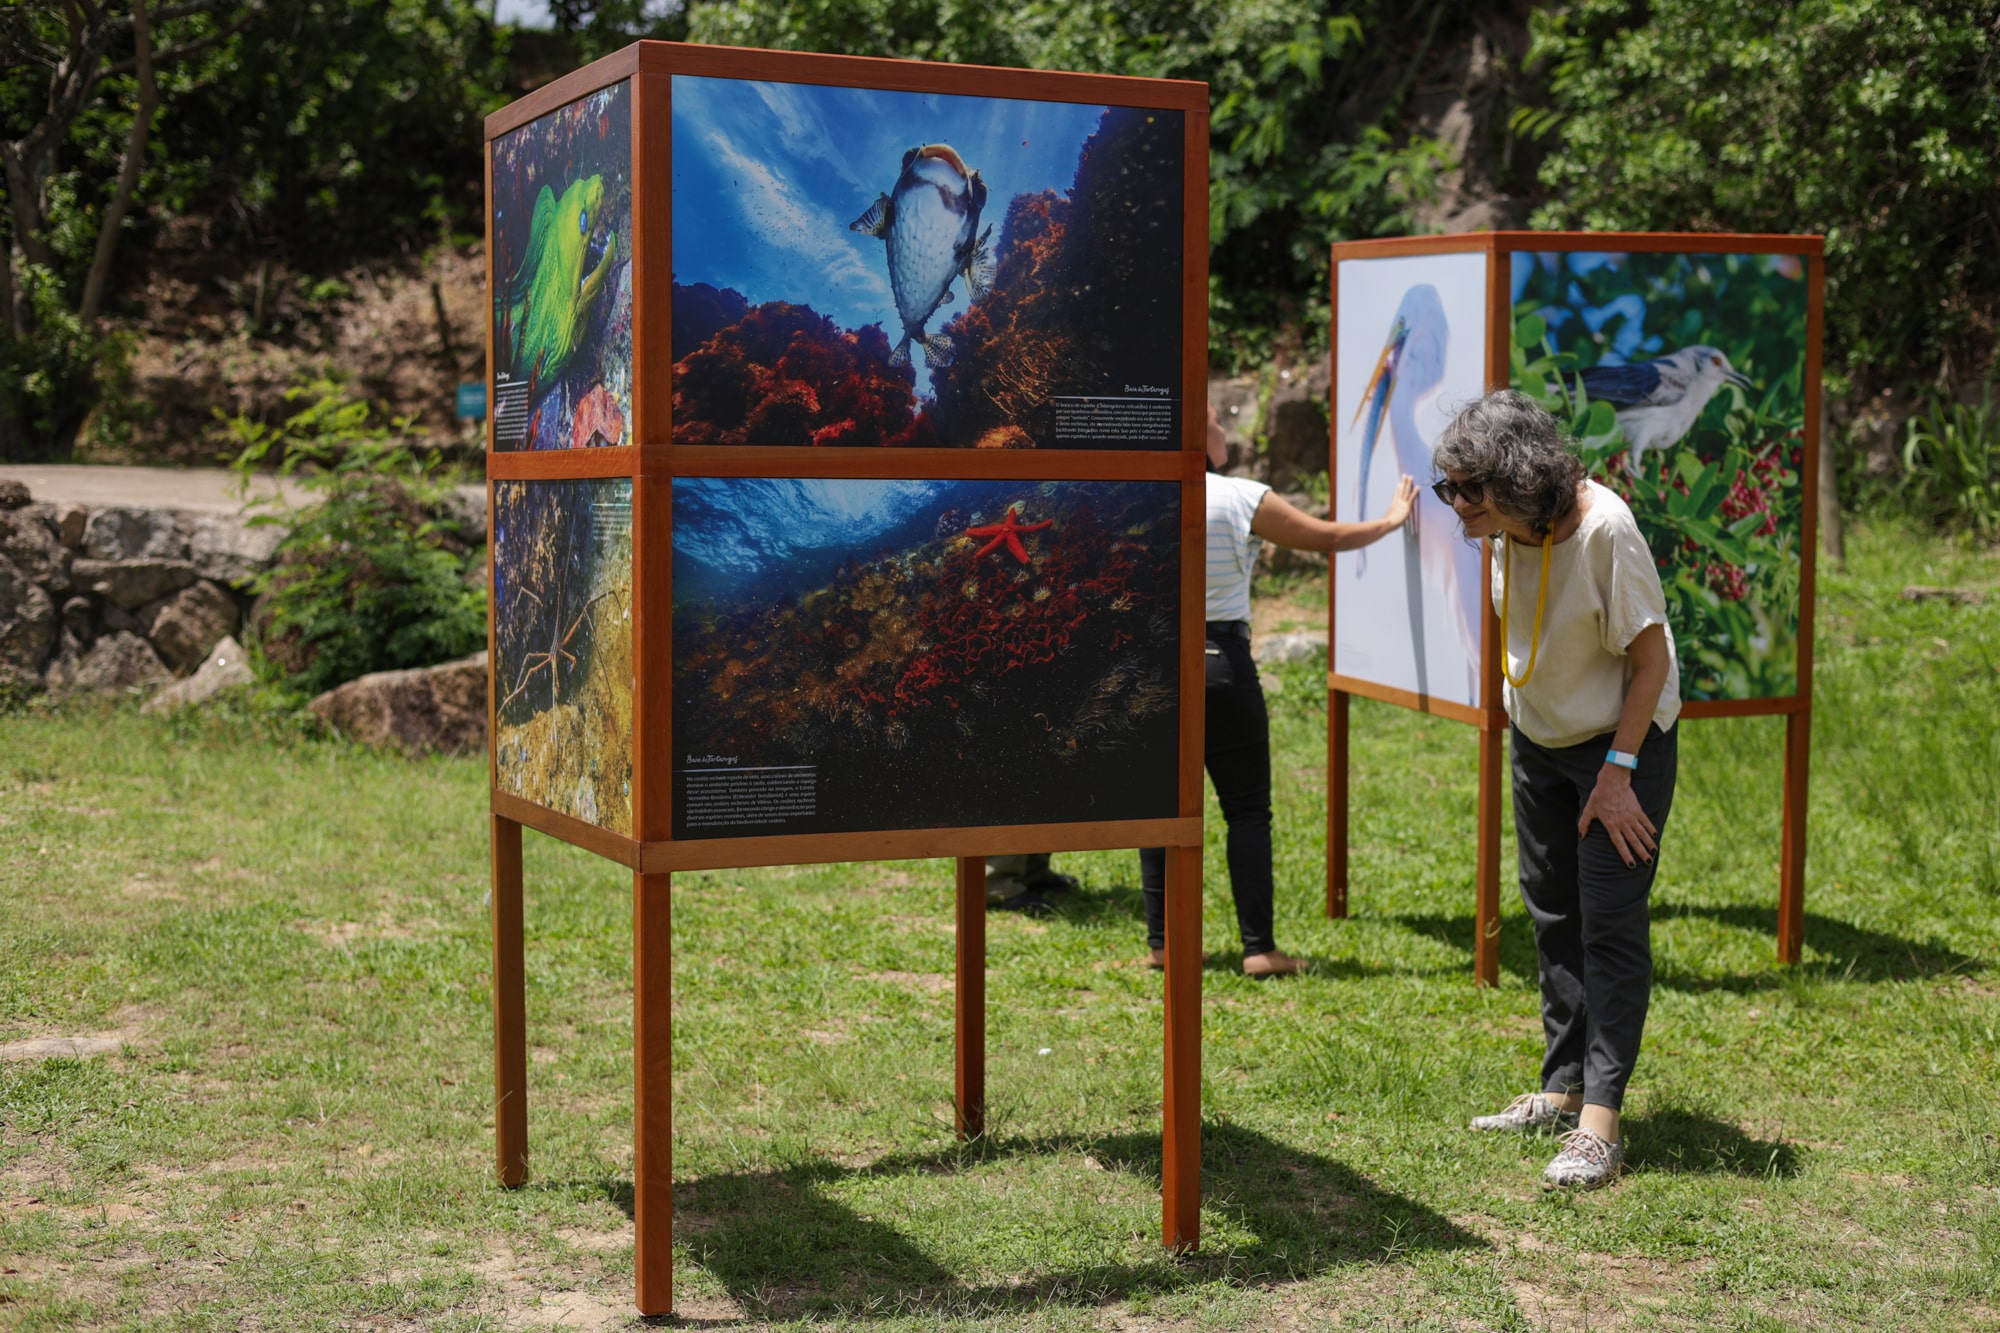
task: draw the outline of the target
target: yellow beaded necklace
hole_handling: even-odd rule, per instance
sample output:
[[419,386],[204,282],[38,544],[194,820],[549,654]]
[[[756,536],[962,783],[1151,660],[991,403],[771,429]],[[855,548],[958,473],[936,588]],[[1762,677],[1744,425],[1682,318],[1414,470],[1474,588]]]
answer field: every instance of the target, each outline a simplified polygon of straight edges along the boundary
[[1502,642],[1502,671],[1508,682],[1516,689],[1524,688],[1535,668],[1548,586],[1551,556],[1554,543],[1552,532],[1543,535],[1540,580],[1528,662],[1524,672],[1518,680],[1507,667],[1507,650],[1509,643],[1509,609],[1514,582],[1511,569],[1512,537],[1507,535],[1501,616]]

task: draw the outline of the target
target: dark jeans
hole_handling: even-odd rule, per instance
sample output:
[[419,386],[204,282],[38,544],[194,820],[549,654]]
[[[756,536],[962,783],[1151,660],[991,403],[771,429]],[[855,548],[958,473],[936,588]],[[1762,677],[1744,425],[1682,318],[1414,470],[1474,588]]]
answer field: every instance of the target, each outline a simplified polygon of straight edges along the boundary
[[[1648,901],[1660,854],[1627,867],[1601,822],[1594,819],[1584,839],[1577,839],[1576,824],[1595,786],[1613,737],[1610,733],[1575,746],[1547,749],[1516,730],[1512,730],[1512,788],[1523,899],[1534,922],[1546,1044],[1541,1089],[1550,1092],[1582,1092],[1585,1102],[1618,1110],[1639,1053],[1652,981]],[[1631,789],[1663,840],[1677,779],[1677,730],[1663,733],[1652,725],[1642,743]]]
[[[1210,622],[1209,639],[1220,647],[1232,679],[1228,685],[1205,690],[1205,767],[1214,784],[1226,826],[1227,863],[1245,955],[1268,953],[1276,948],[1273,930],[1274,873],[1273,869],[1269,720],[1246,626],[1238,622]],[[1165,946],[1165,851],[1156,847],[1140,851],[1142,894],[1150,948]]]

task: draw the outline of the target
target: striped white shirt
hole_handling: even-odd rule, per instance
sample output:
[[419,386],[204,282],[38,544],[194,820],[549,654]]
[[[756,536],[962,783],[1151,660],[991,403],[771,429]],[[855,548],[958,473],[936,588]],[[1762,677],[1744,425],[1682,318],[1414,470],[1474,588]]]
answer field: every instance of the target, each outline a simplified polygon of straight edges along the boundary
[[1272,488],[1260,482],[1210,472],[1206,479],[1206,619],[1210,621],[1248,621],[1251,616],[1251,582],[1262,541],[1251,532],[1251,522],[1262,500]]

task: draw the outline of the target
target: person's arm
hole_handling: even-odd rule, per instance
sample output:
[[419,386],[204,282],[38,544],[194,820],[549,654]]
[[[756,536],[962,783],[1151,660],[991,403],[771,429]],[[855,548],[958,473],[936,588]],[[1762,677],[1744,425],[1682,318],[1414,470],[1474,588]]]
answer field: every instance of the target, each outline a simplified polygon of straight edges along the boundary
[[[1578,820],[1579,838],[1585,836],[1593,819],[1603,823],[1615,847],[1628,866],[1638,859],[1650,860],[1657,849],[1657,830],[1631,790],[1632,771],[1607,762],[1602,766],[1595,787]],[[1665,625],[1655,622],[1635,636],[1625,650],[1633,666],[1612,748],[1635,755],[1644,739],[1669,674],[1668,646]]]
[[1415,483],[1404,475],[1384,517],[1375,521],[1339,522],[1317,519],[1299,510],[1274,492],[1264,494],[1251,521],[1252,533],[1281,547],[1325,552],[1354,550],[1373,543],[1395,531],[1407,520],[1415,499]]

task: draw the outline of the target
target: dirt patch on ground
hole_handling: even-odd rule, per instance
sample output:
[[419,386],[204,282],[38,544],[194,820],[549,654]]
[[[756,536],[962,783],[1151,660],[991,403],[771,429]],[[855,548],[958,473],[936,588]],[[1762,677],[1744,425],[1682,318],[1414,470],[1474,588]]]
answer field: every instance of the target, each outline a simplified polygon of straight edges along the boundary
[[924,973],[896,970],[867,972],[867,979],[899,986],[929,995],[951,994],[955,988],[955,977],[949,973]]

